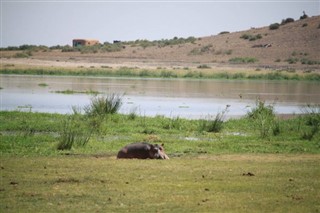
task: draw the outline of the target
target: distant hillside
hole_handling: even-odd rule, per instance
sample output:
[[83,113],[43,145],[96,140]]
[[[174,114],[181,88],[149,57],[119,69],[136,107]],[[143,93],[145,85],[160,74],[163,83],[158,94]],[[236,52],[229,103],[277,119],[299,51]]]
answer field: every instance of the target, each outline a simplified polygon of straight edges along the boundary
[[[199,38],[195,38],[181,39],[177,38],[152,42],[143,40],[139,40],[134,42],[122,42],[115,44],[105,44],[94,49],[90,48],[77,51],[68,46],[69,49],[63,49],[40,51],[35,51],[27,57],[37,60],[71,63],[79,63],[84,62],[89,63],[106,64],[111,67],[113,64],[120,65],[144,66],[144,64],[150,67],[172,67],[177,66],[193,68],[203,65],[207,68],[226,67],[235,69],[240,67],[244,68],[282,70],[320,71],[320,16],[317,16],[295,21],[288,19],[286,24],[279,23],[278,29],[269,29],[278,25],[273,25],[260,28],[253,28],[248,30],[237,32],[222,32],[218,35]],[[2,58],[11,56],[17,58],[17,52],[13,51],[2,51]]]

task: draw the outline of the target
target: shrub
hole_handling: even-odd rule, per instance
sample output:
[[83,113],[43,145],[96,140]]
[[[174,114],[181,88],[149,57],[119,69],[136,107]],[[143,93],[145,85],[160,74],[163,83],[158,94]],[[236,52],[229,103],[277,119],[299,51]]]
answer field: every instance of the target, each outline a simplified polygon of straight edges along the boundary
[[232,50],[226,50],[224,53],[227,55],[231,55],[232,54]]
[[286,61],[290,64],[295,64],[300,60],[297,58],[288,58]]
[[288,19],[283,19],[281,23],[281,25],[284,25],[295,21],[294,20],[293,18],[286,18]]
[[254,63],[258,61],[258,59],[249,57],[239,58],[241,57],[235,57],[237,58],[233,58],[229,59],[229,62],[232,63],[241,64],[246,63],[244,64],[249,63]]
[[205,64],[197,66],[197,68],[202,69],[210,69],[211,67]]
[[214,46],[211,44],[204,46],[200,48],[195,48],[191,50],[189,54],[192,55],[202,55],[202,54],[214,52],[214,49],[210,49]]
[[66,45],[62,47],[61,51],[64,52],[75,52],[79,51],[79,48],[74,48],[69,45]]
[[279,28],[280,26],[280,24],[278,23],[274,23],[270,25],[269,26],[270,31],[271,30],[275,30]]
[[255,41],[255,40],[263,38],[262,37],[262,35],[261,34],[253,35],[247,34],[243,34],[240,38],[251,41]]
[[145,49],[145,48],[153,46],[158,46],[159,48],[167,46],[177,45],[187,43],[193,43],[197,40],[196,39],[195,37],[181,38],[175,37],[172,39],[166,39],[150,41],[145,39],[146,40],[138,40],[131,42],[122,42],[122,44],[124,44],[134,46],[140,46]]
[[177,78],[178,77],[177,74],[176,74],[171,71],[163,71],[165,70],[161,71],[160,76],[160,77],[167,78]]
[[23,51],[22,53],[20,52],[15,54],[14,57],[17,58],[29,58],[27,57],[32,56],[32,52],[30,51]]
[[300,59],[301,64],[313,65],[320,64],[320,61],[311,60],[306,58],[301,58],[303,59]]
[[139,72],[139,76],[141,77],[145,77],[152,76],[152,73],[150,71],[146,70],[142,70]]
[[118,52],[122,50],[123,48],[124,50],[124,46],[120,43],[116,43],[112,44],[108,43],[104,43],[104,44],[101,48],[102,51],[107,52]]
[[250,38],[250,35],[248,34],[244,34],[239,38],[245,39],[245,40]]

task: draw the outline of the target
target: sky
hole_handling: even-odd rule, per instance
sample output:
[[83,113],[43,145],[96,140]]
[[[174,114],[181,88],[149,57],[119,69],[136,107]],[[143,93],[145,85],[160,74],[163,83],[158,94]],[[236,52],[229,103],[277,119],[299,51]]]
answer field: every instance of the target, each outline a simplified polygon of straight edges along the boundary
[[102,43],[107,42],[113,42],[113,40],[130,41],[141,39],[155,40],[170,39],[176,36],[186,38],[190,36],[199,37],[215,35],[223,31],[235,32],[249,29],[253,27],[263,27],[290,17],[296,20],[305,12],[310,16],[320,16],[320,0],[314,0],[197,0],[176,0],[172,1],[164,0],[120,0],[116,1],[106,0],[77,0],[1,0],[1,38],[0,47],[19,46],[24,44],[53,46],[58,45],[72,45],[72,39],[78,38],[97,39]]

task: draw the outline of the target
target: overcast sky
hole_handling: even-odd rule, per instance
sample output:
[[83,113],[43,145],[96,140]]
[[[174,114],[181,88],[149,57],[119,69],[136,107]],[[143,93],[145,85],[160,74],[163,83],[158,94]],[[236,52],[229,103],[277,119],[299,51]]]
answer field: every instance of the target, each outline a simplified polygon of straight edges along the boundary
[[154,40],[193,36],[197,37],[213,35],[225,30],[231,32],[244,30],[254,27],[268,26],[272,23],[279,22],[283,19],[290,17],[296,20],[305,12],[310,16],[320,15],[320,0],[228,0],[184,1],[180,0],[170,1],[166,0],[116,1],[100,0],[96,1],[50,0],[1,0],[1,47],[16,46],[27,44],[44,45],[48,46],[72,44],[72,38],[88,38],[97,39],[102,43],[106,41],[121,40],[126,41],[140,39]]

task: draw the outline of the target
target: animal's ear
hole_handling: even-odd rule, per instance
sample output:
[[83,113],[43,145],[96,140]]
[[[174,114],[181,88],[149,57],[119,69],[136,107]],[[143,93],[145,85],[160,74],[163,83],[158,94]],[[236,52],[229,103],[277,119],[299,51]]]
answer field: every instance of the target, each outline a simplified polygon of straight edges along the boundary
[[150,149],[153,150],[154,149],[154,145],[152,144],[150,144]]
[[162,143],[161,146],[164,147],[164,143]]

